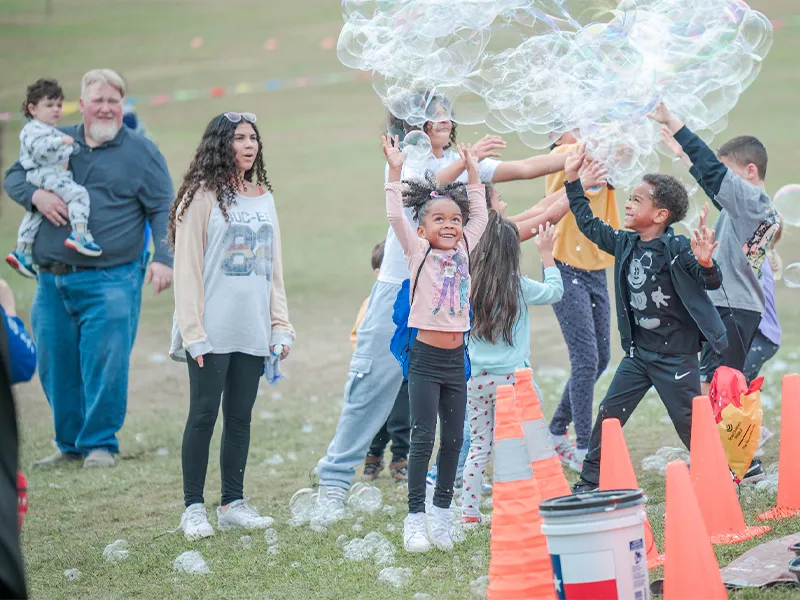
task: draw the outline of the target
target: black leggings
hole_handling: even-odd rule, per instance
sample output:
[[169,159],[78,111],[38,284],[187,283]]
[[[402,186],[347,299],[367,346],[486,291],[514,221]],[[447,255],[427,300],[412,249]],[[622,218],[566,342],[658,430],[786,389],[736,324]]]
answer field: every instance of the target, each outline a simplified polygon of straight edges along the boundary
[[264,358],[236,352],[229,354],[205,354],[202,369],[187,353],[190,388],[190,408],[182,444],[182,464],[185,506],[204,502],[203,494],[209,456],[209,448],[222,397],[223,423],[220,457],[222,488],[221,504],[225,505],[243,498],[243,483],[249,448],[251,415],[264,365]]
[[464,364],[464,347],[453,349],[440,349],[415,340],[410,352],[408,384],[412,427],[408,474],[408,499],[409,513],[425,512],[426,486],[426,476],[434,445],[437,415],[440,419],[440,437],[439,466],[433,503],[438,508],[449,508],[453,497],[453,488],[463,436],[467,394]]

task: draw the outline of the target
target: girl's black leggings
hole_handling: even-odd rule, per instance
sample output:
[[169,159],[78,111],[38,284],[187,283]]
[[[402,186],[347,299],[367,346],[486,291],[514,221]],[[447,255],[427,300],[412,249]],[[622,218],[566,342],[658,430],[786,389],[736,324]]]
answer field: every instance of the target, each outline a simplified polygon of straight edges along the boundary
[[228,354],[205,354],[202,369],[187,353],[190,388],[190,407],[182,445],[182,464],[185,506],[204,502],[203,494],[209,456],[209,447],[222,399],[223,425],[220,455],[222,489],[221,504],[225,505],[243,498],[243,483],[249,448],[251,415],[264,367],[264,358],[236,352]]
[[440,420],[440,437],[439,466],[433,503],[436,507],[449,508],[453,497],[453,487],[463,435],[467,394],[464,364],[464,347],[453,349],[440,349],[416,340],[410,350],[408,385],[412,427],[410,452],[408,468],[408,504],[410,513],[425,512],[426,486],[426,475],[434,447],[437,415]]

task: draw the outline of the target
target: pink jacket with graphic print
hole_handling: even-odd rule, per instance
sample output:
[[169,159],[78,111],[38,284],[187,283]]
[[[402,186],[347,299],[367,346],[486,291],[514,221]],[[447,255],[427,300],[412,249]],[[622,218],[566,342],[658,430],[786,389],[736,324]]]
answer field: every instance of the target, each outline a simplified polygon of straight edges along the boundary
[[[430,245],[428,241],[418,236],[417,231],[405,216],[402,201],[403,184],[399,182],[385,183],[387,216],[390,224],[403,249],[408,262],[412,290],[419,266],[423,264],[417,283],[409,318],[408,326],[422,330],[446,332],[464,332],[469,330],[470,296],[469,258],[464,238],[451,251],[432,249],[426,257]],[[485,197],[485,185],[466,185],[470,206],[469,221],[462,231],[471,251],[476,247],[489,219]]]

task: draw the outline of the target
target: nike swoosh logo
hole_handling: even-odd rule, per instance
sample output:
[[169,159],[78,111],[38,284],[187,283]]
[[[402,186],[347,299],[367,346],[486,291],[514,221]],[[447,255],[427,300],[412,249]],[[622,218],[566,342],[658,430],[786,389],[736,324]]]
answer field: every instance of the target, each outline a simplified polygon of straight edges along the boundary
[[679,380],[689,375],[692,372],[687,372],[681,375],[675,374],[675,380]]

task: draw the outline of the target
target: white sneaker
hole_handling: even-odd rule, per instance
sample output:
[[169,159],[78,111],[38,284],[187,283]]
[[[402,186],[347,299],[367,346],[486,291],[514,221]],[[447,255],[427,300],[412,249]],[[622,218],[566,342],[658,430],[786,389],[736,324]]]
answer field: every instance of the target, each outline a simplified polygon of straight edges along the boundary
[[208,521],[207,512],[204,506],[199,503],[195,503],[186,508],[182,515],[179,529],[183,530],[185,538],[190,541],[196,540],[214,535],[214,530]]
[[407,552],[421,553],[430,550],[431,545],[428,530],[428,521],[425,513],[422,512],[418,513],[410,513],[404,520],[403,540],[404,548]]
[[270,527],[274,524],[274,519],[267,516],[260,516],[257,510],[248,503],[247,499],[240,499],[229,504],[227,510],[223,512],[221,507],[217,507],[217,512],[218,528],[223,531],[227,531],[233,529],[266,529]]
[[430,533],[430,539],[433,545],[444,551],[451,551],[454,547],[451,531],[451,511],[448,509],[443,509],[436,506],[432,507],[428,522]]

